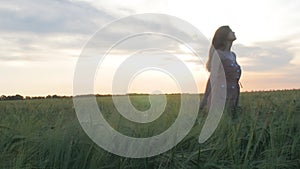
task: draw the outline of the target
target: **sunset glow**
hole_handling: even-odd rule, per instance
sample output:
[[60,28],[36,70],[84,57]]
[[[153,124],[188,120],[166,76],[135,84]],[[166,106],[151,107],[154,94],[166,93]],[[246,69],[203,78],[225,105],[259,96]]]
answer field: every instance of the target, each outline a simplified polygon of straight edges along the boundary
[[[18,94],[32,96],[43,96],[55,94],[62,95],[72,95],[73,79],[76,63],[86,43],[99,29],[115,20],[131,15],[145,13],[160,13],[177,17],[191,24],[199,30],[210,42],[216,29],[223,25],[229,25],[235,33],[237,38],[233,45],[232,49],[237,55],[237,60],[242,68],[241,82],[243,87],[241,91],[271,90],[284,89],[300,89],[300,83],[300,43],[300,1],[293,0],[265,1],[240,1],[236,0],[222,1],[178,1],[168,0],[140,1],[136,0],[128,2],[119,0],[105,1],[79,0],[43,1],[36,0],[24,1],[13,1],[5,0],[0,2],[0,36],[0,74],[1,78],[0,89],[0,95],[13,95]],[[173,78],[161,71],[143,71],[135,77],[128,89],[128,93],[150,93],[156,90],[160,90],[165,93],[190,92],[180,90]],[[112,94],[112,82],[115,70],[131,53],[111,53],[99,68],[95,78],[94,93],[105,94]],[[183,61],[192,73],[197,84],[199,93],[203,93],[209,73],[205,69],[205,60],[199,60],[196,56],[192,55],[189,49],[182,45],[178,49],[177,57]],[[162,59],[162,64],[172,64],[172,58]],[[125,27],[115,31],[126,31]],[[114,34],[108,34],[106,41]]]

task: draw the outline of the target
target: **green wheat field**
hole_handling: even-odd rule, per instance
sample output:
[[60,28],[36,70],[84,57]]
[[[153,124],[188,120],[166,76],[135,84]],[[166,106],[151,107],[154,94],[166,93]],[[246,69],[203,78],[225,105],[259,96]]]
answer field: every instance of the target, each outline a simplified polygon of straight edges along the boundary
[[[0,168],[29,169],[106,169],[190,169],[197,168],[212,169],[300,169],[300,90],[282,90],[280,91],[256,92],[246,92],[241,94],[240,101],[240,106],[234,119],[226,111],[223,115],[220,124],[212,136],[203,144],[198,143],[198,138],[205,119],[207,115],[206,111],[199,111],[199,121],[185,138],[172,149],[162,154],[152,157],[136,159],[121,157],[108,152],[98,146],[85,133],[78,122],[71,98],[60,98],[10,101],[0,101]],[[97,97],[98,105],[104,116],[111,126],[123,134],[134,137],[148,137],[159,134],[168,128],[176,119],[180,104],[180,95],[167,95],[167,103],[165,112],[156,120],[150,123],[139,125],[127,120],[119,114],[114,106],[111,96],[103,96]],[[147,110],[150,106],[148,95],[130,95],[130,99],[135,107],[140,110]]]

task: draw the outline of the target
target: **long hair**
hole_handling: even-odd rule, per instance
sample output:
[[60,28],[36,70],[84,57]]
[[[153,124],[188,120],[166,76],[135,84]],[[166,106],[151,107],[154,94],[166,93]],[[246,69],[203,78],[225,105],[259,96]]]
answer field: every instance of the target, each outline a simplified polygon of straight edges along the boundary
[[206,64],[206,67],[209,72],[211,71],[211,62],[214,52],[218,49],[225,49],[226,41],[227,41],[227,37],[229,33],[231,30],[229,26],[225,25],[226,26],[222,26],[217,29],[212,40],[212,43],[209,51],[209,55],[208,60]]

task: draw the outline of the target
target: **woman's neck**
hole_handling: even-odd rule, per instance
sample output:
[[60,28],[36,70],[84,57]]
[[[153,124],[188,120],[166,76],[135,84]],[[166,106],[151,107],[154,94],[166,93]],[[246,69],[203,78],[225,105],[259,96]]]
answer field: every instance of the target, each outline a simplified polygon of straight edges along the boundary
[[224,51],[230,51],[231,50],[232,42],[233,41],[227,41],[225,45]]

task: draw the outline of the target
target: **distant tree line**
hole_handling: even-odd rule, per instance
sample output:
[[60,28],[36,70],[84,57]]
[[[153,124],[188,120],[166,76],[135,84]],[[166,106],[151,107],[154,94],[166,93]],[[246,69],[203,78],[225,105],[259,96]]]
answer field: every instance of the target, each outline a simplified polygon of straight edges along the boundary
[[[21,95],[17,94],[12,96],[7,96],[3,95],[0,97],[0,101],[7,100],[25,100],[42,99],[48,99],[65,98],[72,98],[73,96],[60,96],[56,95],[40,96],[25,96],[25,97]],[[279,89],[275,90],[266,90],[250,91],[250,93],[259,92],[270,92],[285,91],[289,91],[300,90],[300,89]],[[90,96],[103,97],[107,96],[111,97],[113,95],[107,94],[88,94],[86,95],[82,95],[74,96],[75,97],[85,97]],[[126,94],[120,94],[120,96],[127,95],[148,95],[150,94],[140,93],[128,93]],[[176,95],[181,93],[173,93],[171,94],[167,94],[170,95]],[[245,93],[249,93],[249,91],[245,91]],[[114,95],[117,96],[119,95]]]
[[3,100],[25,100],[40,99],[48,99],[63,98],[71,98],[71,96],[60,96],[56,95],[40,96],[25,96],[25,97],[21,95],[17,94],[12,96],[8,96],[2,95],[0,98],[1,102]]

